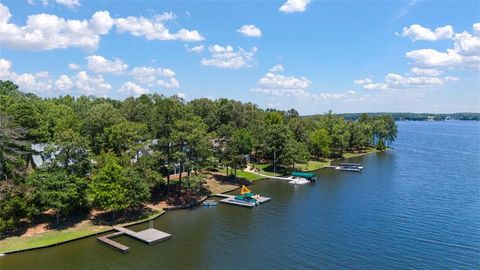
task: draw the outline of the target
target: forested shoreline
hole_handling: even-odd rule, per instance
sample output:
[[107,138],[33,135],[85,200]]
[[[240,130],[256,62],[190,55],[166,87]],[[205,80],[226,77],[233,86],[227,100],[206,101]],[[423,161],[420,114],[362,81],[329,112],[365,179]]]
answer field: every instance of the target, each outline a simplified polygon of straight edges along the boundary
[[[400,113],[382,112],[377,113],[348,113],[336,114],[343,117],[347,120],[356,120],[364,114],[366,114],[371,117],[383,116],[387,115],[392,117],[396,121],[446,121],[451,120],[474,121],[480,121],[480,113],[467,112],[451,113]],[[317,116],[314,115],[310,116],[304,116],[307,117],[311,117],[315,118]]]
[[[52,215],[52,223],[57,225],[74,212],[95,210],[108,213],[113,219],[129,210],[141,208],[161,194],[183,195],[202,192],[205,172],[214,171],[228,167],[232,178],[236,178],[236,171],[244,169],[248,163],[273,163],[277,166],[293,170],[296,164],[314,160],[342,157],[346,152],[359,152],[371,147],[383,150],[397,137],[397,128],[392,116],[385,115],[371,116],[364,114],[354,121],[348,120],[331,112],[321,116],[301,118],[296,110],[280,111],[271,109],[263,110],[254,104],[225,99],[212,100],[204,98],[187,101],[176,96],[168,97],[156,94],[118,100],[82,96],[77,98],[67,96],[56,98],[41,98],[31,94],[21,92],[16,85],[9,81],[0,81],[0,235],[4,237],[15,233],[19,226],[47,213]],[[176,180],[170,179],[173,173],[177,173]]]

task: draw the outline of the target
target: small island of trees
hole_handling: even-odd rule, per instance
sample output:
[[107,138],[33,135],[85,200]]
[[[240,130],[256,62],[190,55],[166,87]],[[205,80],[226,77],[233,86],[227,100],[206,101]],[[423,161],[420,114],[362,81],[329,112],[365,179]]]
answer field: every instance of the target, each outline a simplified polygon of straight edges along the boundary
[[113,223],[130,211],[141,211],[147,203],[170,196],[205,192],[203,184],[205,176],[211,172],[223,173],[234,181],[247,164],[266,164],[274,171],[280,173],[298,169],[299,164],[342,157],[347,153],[360,153],[375,148],[382,151],[397,137],[397,128],[392,116],[379,115],[374,117],[363,114],[354,121],[348,121],[332,112],[313,118],[300,117],[296,110],[280,111],[271,109],[263,110],[254,104],[225,99],[212,100],[204,98],[187,101],[176,96],[170,97],[154,94],[128,98],[123,101],[85,96],[77,97],[41,98],[33,94],[20,92],[16,85],[9,81],[0,81],[0,235],[4,237],[14,234],[21,234],[21,229],[40,217],[50,216],[53,228],[77,213],[88,213],[95,211],[106,214]]

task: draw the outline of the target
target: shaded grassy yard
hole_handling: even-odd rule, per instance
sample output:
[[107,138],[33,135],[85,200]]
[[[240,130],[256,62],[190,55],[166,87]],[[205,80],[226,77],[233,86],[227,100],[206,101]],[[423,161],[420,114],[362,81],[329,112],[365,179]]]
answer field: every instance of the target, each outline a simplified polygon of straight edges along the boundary
[[[238,169],[237,172],[237,178],[243,178],[251,182],[252,181],[260,180],[261,179],[266,178],[259,175],[249,172],[243,171]],[[226,170],[227,169],[223,168],[219,171],[222,172],[224,174],[226,174]],[[229,171],[230,173],[230,170]]]

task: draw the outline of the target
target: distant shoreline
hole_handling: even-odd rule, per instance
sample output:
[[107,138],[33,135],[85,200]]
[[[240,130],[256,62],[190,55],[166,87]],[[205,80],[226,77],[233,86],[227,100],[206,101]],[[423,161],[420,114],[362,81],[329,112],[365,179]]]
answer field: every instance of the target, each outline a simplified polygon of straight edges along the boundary
[[[373,117],[385,115],[390,116],[396,121],[480,121],[480,113],[470,112],[448,113],[412,113],[386,112],[368,112],[364,113],[341,113],[335,114],[343,117],[347,120],[356,120],[363,115],[368,115],[369,117]],[[321,114],[312,115],[303,116],[301,117],[308,118],[315,118],[321,116]]]

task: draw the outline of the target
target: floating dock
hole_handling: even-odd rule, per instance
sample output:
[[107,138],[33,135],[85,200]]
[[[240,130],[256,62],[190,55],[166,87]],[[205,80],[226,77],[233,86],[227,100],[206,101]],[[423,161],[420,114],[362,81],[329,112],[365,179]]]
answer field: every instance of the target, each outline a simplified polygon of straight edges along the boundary
[[129,251],[129,247],[119,243],[111,239],[112,238],[117,237],[122,235],[126,235],[150,245],[167,239],[172,238],[170,234],[151,228],[138,232],[133,231],[123,227],[116,226],[112,228],[117,231],[117,232],[104,236],[98,237],[97,240],[102,242],[121,251],[125,253]]
[[147,229],[139,232],[135,232],[126,228],[122,227],[113,227],[114,229],[127,235],[131,237],[144,242],[148,244],[152,244],[171,238],[171,235],[167,233],[154,229]]
[[[257,205],[255,203],[247,202],[239,200],[236,200],[234,195],[220,194],[219,194],[214,195],[218,197],[222,197],[225,198],[219,201],[222,203],[223,203],[241,206],[248,207],[253,207]],[[271,198],[265,197],[260,196],[258,200],[256,201],[260,204],[267,202],[271,200]]]

